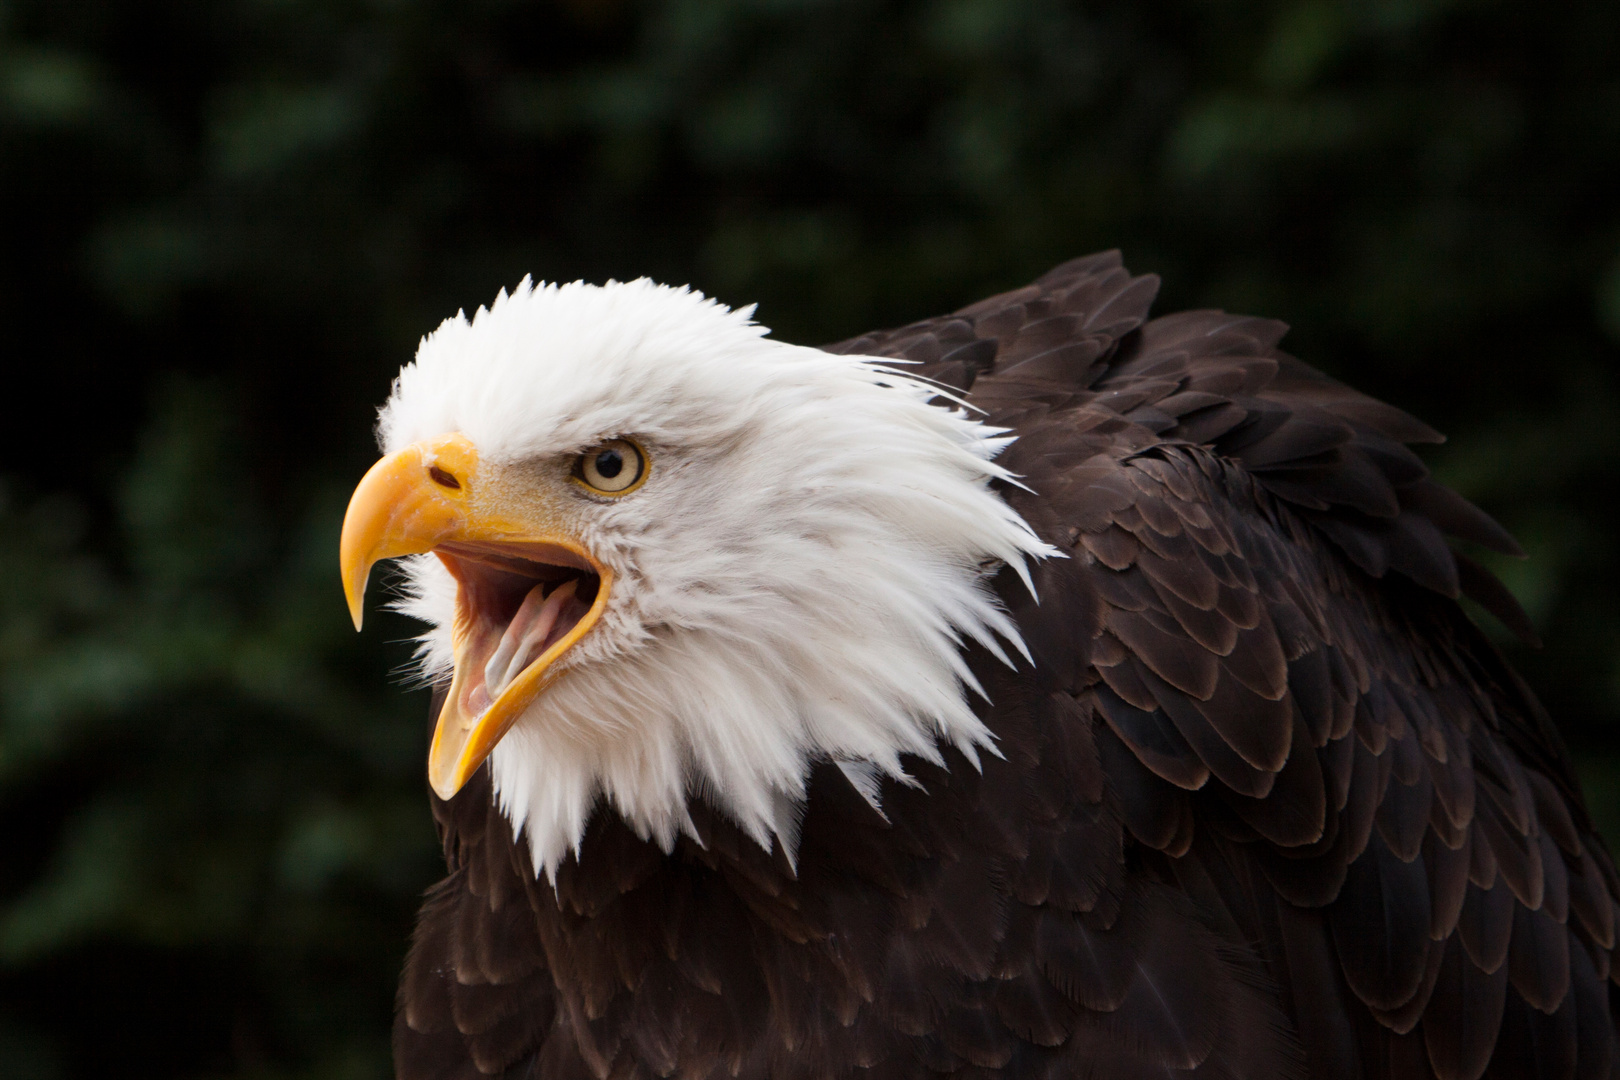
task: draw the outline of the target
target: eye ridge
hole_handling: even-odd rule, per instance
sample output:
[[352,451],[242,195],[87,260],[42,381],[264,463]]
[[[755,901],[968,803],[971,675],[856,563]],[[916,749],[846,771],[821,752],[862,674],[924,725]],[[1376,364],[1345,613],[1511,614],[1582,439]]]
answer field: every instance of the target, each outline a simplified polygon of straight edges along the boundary
[[638,443],[629,439],[620,438],[607,440],[586,450],[575,459],[572,479],[593,494],[618,497],[629,494],[644,482],[649,470],[648,456]]

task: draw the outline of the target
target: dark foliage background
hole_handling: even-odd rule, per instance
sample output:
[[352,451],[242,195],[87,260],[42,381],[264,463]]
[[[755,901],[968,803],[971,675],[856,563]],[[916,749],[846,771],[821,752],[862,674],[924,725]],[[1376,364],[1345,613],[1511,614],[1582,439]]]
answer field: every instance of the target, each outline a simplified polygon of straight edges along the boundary
[[817,342],[936,313],[1022,282],[1066,257],[1119,245],[1133,269],[1164,274],[1163,309],[1207,304],[1290,320],[1294,352],[1450,432],[1431,464],[1519,535],[1531,558],[1494,563],[1533,615],[1547,648],[1508,647],[1560,721],[1612,836],[1620,822],[1620,5],[1584,0],[638,0],[0,0],[0,315],[6,450],[0,468],[0,1075],[16,1079],[106,1076],[384,1077],[393,984],[418,894],[439,869],[422,779],[425,700],[389,681],[411,627],[384,615],[359,639],[348,630],[335,569],[337,528],[348,487],[369,463],[372,410],[423,331],[519,279],[651,275],[747,303],[786,339]]

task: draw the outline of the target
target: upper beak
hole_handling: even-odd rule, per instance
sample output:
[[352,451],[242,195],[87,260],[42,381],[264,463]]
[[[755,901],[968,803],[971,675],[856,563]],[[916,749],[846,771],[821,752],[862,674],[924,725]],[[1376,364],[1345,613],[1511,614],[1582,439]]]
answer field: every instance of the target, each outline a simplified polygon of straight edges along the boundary
[[[480,475],[477,449],[459,432],[415,444],[383,458],[368,471],[351,498],[343,526],[340,553],[344,589],[356,629],[361,627],[363,597],[370,570],[378,560],[432,551],[439,555],[458,583],[453,639],[455,666],[450,691],[437,722],[428,763],[430,784],[446,800],[462,787],[541,690],[555,677],[554,665],[599,619],[610,590],[613,574],[558,522],[568,517],[542,497],[511,498],[493,477]],[[536,609],[548,609],[553,630],[541,630],[543,650],[514,675],[505,672],[498,694],[486,688],[486,664],[499,649],[509,663],[513,657],[507,631],[536,625]],[[571,603],[577,619],[569,626],[560,611]]]

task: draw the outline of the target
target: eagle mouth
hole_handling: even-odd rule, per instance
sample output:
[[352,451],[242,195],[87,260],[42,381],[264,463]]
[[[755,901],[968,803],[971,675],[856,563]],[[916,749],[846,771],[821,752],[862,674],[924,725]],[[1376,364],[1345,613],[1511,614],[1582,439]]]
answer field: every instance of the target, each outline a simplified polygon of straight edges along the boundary
[[595,610],[602,595],[602,575],[593,560],[570,548],[551,543],[449,541],[434,549],[458,583],[456,626],[457,704],[461,715],[471,721],[483,716],[530,668],[548,669],[579,637],[575,633]]
[[614,572],[563,526],[572,516],[541,491],[525,491],[519,499],[503,491],[499,473],[483,474],[475,445],[458,432],[396,450],[373,465],[351,496],[340,542],[340,566],[350,613],[357,630],[361,627],[364,592],[370,570],[379,560],[434,552],[458,584],[452,633],[453,671],[449,690],[438,715],[428,757],[428,781],[440,798],[450,799],[460,790],[542,691],[563,675],[568,665],[558,663],[600,620],[614,586]]

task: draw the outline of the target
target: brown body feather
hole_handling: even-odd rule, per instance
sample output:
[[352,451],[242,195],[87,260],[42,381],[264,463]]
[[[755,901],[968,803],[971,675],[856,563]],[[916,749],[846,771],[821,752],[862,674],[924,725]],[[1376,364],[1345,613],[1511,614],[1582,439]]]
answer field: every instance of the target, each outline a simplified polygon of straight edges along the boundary
[[1067,263],[1030,286],[945,317],[839,344],[832,351],[906,358],[1020,436],[1003,460],[1030,485],[1004,494],[1040,535],[1069,555],[1037,567],[1038,606],[1007,573],[997,582],[1036,660],[1014,671],[976,650],[968,658],[991,699],[981,710],[1004,755],[976,770],[952,750],[945,769],[908,759],[917,788],[885,784],[880,816],[831,765],[814,770],[795,873],[780,849],[768,854],[698,802],[691,809],[704,843],[682,839],[668,856],[602,810],[552,888],[492,803],[486,769],[451,802],[434,802],[451,874],[428,895],[402,982],[394,1048],[402,1080],[649,1077],[989,1077],[1414,1078],[1607,1078],[1617,1063],[1612,992],[1620,879],[1582,804],[1566,753],[1538,703],[1454,602],[1465,591],[1526,635],[1524,615],[1489,574],[1449,550],[1446,535],[1510,551],[1514,542],[1487,516],[1432,480],[1405,444],[1438,438],[1428,427],[1279,353],[1281,324],[1202,311],[1148,319],[1156,281],[1129,275],[1113,253]]

